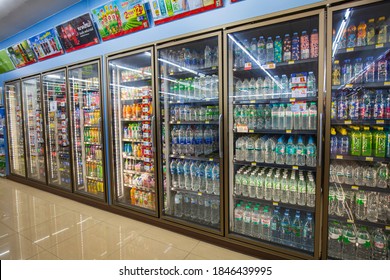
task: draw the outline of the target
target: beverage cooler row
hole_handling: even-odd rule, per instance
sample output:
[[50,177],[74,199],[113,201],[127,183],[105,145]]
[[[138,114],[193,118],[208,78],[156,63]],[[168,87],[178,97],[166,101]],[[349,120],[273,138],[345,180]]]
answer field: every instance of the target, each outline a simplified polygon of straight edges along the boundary
[[[380,2],[362,6],[350,3],[338,8],[330,8],[328,22],[334,30],[326,42],[332,46],[325,49],[325,11],[318,10],[270,21],[208,33],[107,56],[107,95],[103,99],[101,84],[101,60],[88,62],[5,84],[10,168],[11,174],[25,177],[52,187],[74,192],[112,204],[125,210],[161,218],[164,222],[173,223],[194,231],[223,236],[228,240],[294,258],[389,259],[390,205],[390,48],[388,3]],[[102,127],[104,118],[108,127]]]

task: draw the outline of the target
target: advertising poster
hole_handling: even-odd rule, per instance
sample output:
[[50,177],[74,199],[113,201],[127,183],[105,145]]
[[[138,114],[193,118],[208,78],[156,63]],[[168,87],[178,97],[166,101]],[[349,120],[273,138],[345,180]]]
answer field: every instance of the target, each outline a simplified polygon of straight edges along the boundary
[[5,49],[1,50],[0,51],[0,74],[3,73],[8,72],[15,69],[15,67],[8,55]]
[[155,24],[156,25],[162,24],[167,22],[186,17],[191,15],[200,13],[217,8],[224,6],[222,0],[149,0],[149,2],[152,12]]
[[98,44],[99,44],[99,40],[97,32],[94,26],[93,22],[89,13],[87,13],[62,24],[56,27],[56,29],[63,47],[67,51],[65,52],[70,52],[84,48]]
[[36,58],[32,50],[29,45],[27,40],[25,40],[15,45],[11,46],[7,48],[7,51],[14,65],[18,68],[20,68],[34,63],[37,62]]
[[64,52],[56,34],[54,29],[51,29],[31,38],[29,40],[30,45],[39,61],[41,61],[58,56],[63,54]]
[[127,34],[145,29],[150,27],[145,7],[142,0],[132,0],[124,1],[118,0],[109,2],[102,6],[96,8],[92,10],[92,13],[94,20],[97,24],[100,35],[103,41],[105,41],[122,36]]

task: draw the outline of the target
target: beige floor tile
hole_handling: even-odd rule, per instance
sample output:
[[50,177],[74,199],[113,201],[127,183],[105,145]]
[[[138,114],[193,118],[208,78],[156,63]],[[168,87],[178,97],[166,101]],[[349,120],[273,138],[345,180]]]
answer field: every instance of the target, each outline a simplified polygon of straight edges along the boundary
[[95,225],[101,222],[92,218],[92,217],[76,213],[77,212],[69,212],[54,218],[48,221],[32,227],[22,231],[19,233],[41,247],[46,249],[50,248],[56,244],[66,240]]
[[4,238],[6,238],[11,235],[16,233],[15,231],[9,228],[9,227],[2,223],[0,223],[0,240]]
[[107,256],[107,259],[116,260],[183,260],[187,256],[189,252],[175,248],[175,247],[163,243],[149,238],[144,236],[139,236],[133,241],[124,245],[120,249],[115,251],[114,253]]
[[152,227],[152,228],[143,233],[142,235],[158,241],[162,242],[166,244],[171,245],[176,248],[181,249],[186,251],[190,251],[195,248],[195,247],[199,242],[200,241],[180,234],[178,234],[167,230],[161,229],[157,227]]
[[30,258],[28,259],[31,260],[61,260],[58,257],[51,253],[45,250],[42,251]]
[[43,249],[38,246],[34,244],[29,240],[22,236],[18,234],[12,234],[5,238],[0,239],[0,259],[4,260],[8,260],[27,259],[37,254],[43,250]]
[[206,259],[219,260],[233,260],[237,259],[242,260],[255,260],[256,258],[226,249],[213,245],[204,242],[200,242],[191,252],[193,254],[197,255]]
[[184,259],[189,260],[206,260],[206,258],[201,257],[197,255],[190,253],[186,256],[186,258]]

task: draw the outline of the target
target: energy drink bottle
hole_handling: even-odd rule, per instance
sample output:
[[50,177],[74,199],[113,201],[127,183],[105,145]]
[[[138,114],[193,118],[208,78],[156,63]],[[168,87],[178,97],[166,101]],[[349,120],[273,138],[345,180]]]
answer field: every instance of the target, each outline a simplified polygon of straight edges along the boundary
[[378,30],[377,43],[379,44],[388,42],[387,41],[387,24],[384,16],[383,16],[378,19]]
[[367,45],[371,45],[375,44],[376,40],[375,35],[375,21],[373,18],[368,20],[367,29],[367,36],[366,41]]
[[383,127],[376,127],[377,131],[374,134],[374,156],[377,157],[385,157],[386,153],[386,134],[383,130]]
[[367,26],[364,21],[361,21],[359,25],[358,24],[357,33],[357,40],[356,45],[359,46],[365,46],[366,44],[367,30],[366,32]]
[[351,155],[354,156],[360,156],[361,154],[362,145],[361,132],[360,132],[358,127],[352,127],[351,138]]
[[372,56],[366,58],[365,67],[365,76],[364,81],[367,82],[374,82],[375,80],[375,62]]
[[387,70],[388,66],[388,62],[386,58],[387,57],[383,57],[382,59],[377,62],[377,69],[378,77],[378,81],[383,82],[388,80]]
[[274,44],[274,61],[275,63],[282,62],[282,41],[280,37],[281,36],[276,36],[276,38]]
[[372,154],[372,134],[369,127],[363,127],[364,130],[361,134],[361,140],[362,144],[361,149],[361,155],[364,156],[371,156]]
[[287,62],[292,59],[291,54],[291,39],[289,34],[285,34],[283,42],[283,61],[285,62]]
[[332,78],[332,84],[335,85],[339,85],[341,84],[340,75],[341,77],[340,69],[339,60],[335,60],[333,65]]
[[351,25],[348,27],[347,34],[347,47],[350,48],[355,47],[356,45],[356,27],[355,25]]
[[315,58],[319,56],[318,55],[319,47],[318,49],[319,43],[319,38],[318,31],[317,29],[313,29],[311,34],[310,37],[310,56],[311,58]]
[[293,33],[292,42],[292,49],[291,47],[292,55],[292,60],[294,60],[295,61],[300,59],[300,40],[297,32],[295,32]]

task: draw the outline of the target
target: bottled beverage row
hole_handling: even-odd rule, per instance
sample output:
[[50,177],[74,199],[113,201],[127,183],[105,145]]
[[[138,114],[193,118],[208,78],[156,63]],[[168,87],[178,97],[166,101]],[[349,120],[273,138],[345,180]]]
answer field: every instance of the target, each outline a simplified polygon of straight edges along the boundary
[[[317,87],[316,78],[313,72],[303,72],[301,73],[292,73],[289,78],[287,74],[282,74],[280,78],[277,74],[272,77],[267,75],[264,79],[261,77],[241,80],[239,79],[234,83],[235,88],[234,94],[235,100],[256,100],[280,98],[303,97],[317,97]],[[298,96],[296,89],[300,90]]]
[[[162,53],[162,58],[168,60],[167,67],[168,67],[167,72],[169,73],[180,72],[184,71],[183,67],[194,70],[203,68],[218,67],[218,46],[206,45],[204,49],[198,50],[187,48],[178,49],[178,50],[171,49],[168,51]],[[175,66],[175,64],[179,66]]]
[[[351,23],[347,28],[343,29],[340,40],[338,46],[340,48],[350,48],[362,46],[378,44],[382,44],[390,41],[390,36],[388,39],[388,24],[385,17],[381,16],[375,22],[375,18],[368,19],[367,24],[365,20],[361,20],[359,24],[356,27],[355,23]],[[335,40],[336,34],[336,30],[333,28],[333,43]]]
[[87,125],[96,125],[100,124],[101,116],[101,114],[100,109],[94,110],[89,110],[85,109],[83,113],[84,113],[84,124]]
[[86,170],[87,176],[94,177],[94,178],[103,179],[104,176],[103,167],[102,163],[88,162],[85,163],[86,167]]
[[332,183],[345,184],[361,186],[365,186],[375,188],[381,188],[383,189],[390,188],[390,167],[386,164],[381,163],[373,164],[364,162],[342,161],[344,162],[331,161],[330,168],[330,175],[329,182]]
[[316,144],[311,136],[306,138],[307,144],[304,144],[304,139],[301,135],[294,141],[294,137],[291,135],[286,143],[287,137],[285,136],[279,136],[265,135],[261,137],[255,136],[248,137],[246,136],[240,137],[236,140],[235,147],[235,159],[238,161],[257,162],[261,163],[263,162],[271,164],[273,163],[281,164],[316,167]]
[[150,66],[145,66],[147,67],[143,67],[132,70],[121,70],[120,73],[121,78],[121,82],[128,82],[140,80],[148,78],[151,78],[152,74],[152,70]]
[[[307,31],[302,31],[301,35],[299,36],[298,32],[294,32],[292,38],[289,34],[285,34],[283,39],[278,35],[274,39],[270,36],[265,39],[266,36],[260,36],[259,39],[252,38],[250,42],[247,38],[242,41],[242,47],[251,54],[252,57],[262,64],[275,62],[275,63],[301,60],[318,57],[318,42],[319,38],[317,29],[313,29],[310,36]],[[237,68],[244,67],[246,63],[252,63],[252,60],[238,45],[234,45],[234,67]]]
[[203,193],[219,195],[220,193],[220,181],[219,164],[215,163],[211,163],[186,160],[172,160],[170,164],[171,187],[175,189],[190,190]]
[[[88,145],[85,148],[85,152],[86,160],[87,162],[92,160],[93,161],[102,161],[103,159],[103,154],[102,149],[100,146]],[[81,155],[79,155],[80,157],[81,159]]]
[[130,193],[130,200],[131,204],[140,207],[148,209],[155,210],[156,206],[155,204],[156,198],[154,193],[152,192],[136,189],[138,188],[131,188]]
[[170,119],[172,122],[181,121],[218,121],[219,117],[219,106],[200,106],[179,105],[175,106],[170,106]]
[[333,155],[337,154],[341,155],[364,156],[370,156],[386,158],[390,157],[390,131],[384,131],[384,128],[380,126],[374,126],[372,127],[364,126],[362,130],[360,126],[351,126],[347,127],[341,127],[331,128],[331,154]]
[[359,57],[352,60],[348,59],[344,60],[341,66],[339,60],[335,60],[333,64],[332,77],[332,84],[335,86],[340,85],[344,85],[354,83],[365,83],[382,82],[389,81],[389,71],[390,63],[389,59],[385,56],[376,61],[373,56],[368,56],[364,61]]
[[89,179],[87,179],[87,192],[94,194],[103,193],[104,193],[104,184],[103,182]]
[[250,130],[266,129],[279,130],[290,130],[294,129],[299,130],[316,130],[317,126],[317,107],[315,102],[310,102],[312,103],[282,104],[236,105],[234,107],[234,129],[242,126],[246,127]]
[[85,127],[84,130],[84,141],[87,142],[97,143],[101,143],[101,133],[99,128],[93,128]]
[[150,138],[150,131],[151,129],[150,122],[146,121],[146,122],[129,123],[128,126],[124,125],[123,130],[123,139],[130,140],[138,140],[140,141],[145,138]]
[[151,146],[138,143],[139,144],[133,143],[125,143],[123,149],[123,156],[126,157],[132,157],[143,158],[144,160],[145,161],[150,162],[152,159],[152,153]]
[[353,220],[368,221],[374,223],[380,222],[385,223],[390,221],[390,194],[380,193],[372,191],[357,191],[344,189],[339,187],[331,186],[329,190],[329,215],[334,215],[347,218]]
[[328,256],[338,259],[343,259],[352,260],[356,259],[363,260],[390,260],[389,249],[390,243],[389,245],[390,234],[385,232],[380,228],[368,228],[364,226],[357,226],[349,224],[341,223],[337,221],[331,221],[328,230]]
[[[100,107],[100,92],[96,91],[87,91],[83,93],[83,103],[85,107],[89,107],[98,108]],[[98,84],[97,82],[96,84]]]
[[154,168],[154,166],[152,163],[148,162],[141,161],[132,159],[125,159],[124,162],[124,171],[146,172],[149,173],[153,172]]
[[332,119],[345,120],[349,119],[354,120],[386,119],[390,119],[390,91],[388,90],[355,89],[351,90],[346,89],[337,93],[337,95],[332,95],[331,117]]
[[122,110],[122,118],[127,119],[134,120],[138,120],[142,118],[143,120],[148,119],[149,119],[152,114],[152,105],[150,101],[146,103],[137,103],[129,105],[123,105]]
[[120,96],[122,101],[133,100],[143,99],[147,99],[152,98],[152,90],[150,86],[141,86],[139,87],[121,87],[120,91],[121,93],[121,95]]
[[315,226],[312,214],[299,211],[293,211],[287,208],[283,209],[279,207],[265,206],[258,204],[253,205],[251,202],[243,201],[239,201],[234,208],[234,226],[233,231],[238,233],[258,239],[269,241],[313,252],[314,250],[314,230]]
[[220,201],[219,197],[203,196],[195,194],[183,193],[179,191],[174,195],[174,204],[173,215],[176,217],[198,223],[212,226],[213,227],[217,227],[220,222]]
[[292,171],[284,169],[249,167],[241,167],[235,174],[234,194],[253,198],[264,199],[270,201],[280,202],[295,205],[314,207],[315,205],[315,193],[316,185],[314,175],[310,172],[304,172],[300,171],[297,175],[296,171]]
[[214,74],[215,75],[205,75],[178,79],[174,81],[169,83],[170,100],[183,102],[190,101],[207,99],[214,99],[218,98],[219,92],[219,81],[218,76]]
[[172,154],[177,155],[192,155],[196,156],[203,155],[208,155],[218,150],[219,146],[219,138],[218,127],[214,125],[173,125],[171,132],[171,150]]
[[123,183],[134,188],[149,190],[153,191],[155,188],[155,181],[153,176],[149,174],[133,174],[125,173],[123,178]]

